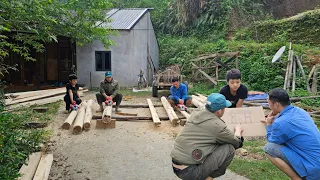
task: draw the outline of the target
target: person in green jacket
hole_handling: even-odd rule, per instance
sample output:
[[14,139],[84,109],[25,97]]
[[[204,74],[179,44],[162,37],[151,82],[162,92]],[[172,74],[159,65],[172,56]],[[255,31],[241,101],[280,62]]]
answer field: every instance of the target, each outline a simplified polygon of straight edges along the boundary
[[96,95],[97,101],[100,106],[100,110],[103,111],[103,108],[102,103],[109,99],[110,99],[114,102],[116,102],[116,104],[115,111],[117,112],[121,111],[119,109],[120,104],[122,100],[122,95],[118,93],[119,89],[119,85],[118,81],[113,79],[112,77],[112,73],[111,71],[107,71],[105,74],[105,78],[100,84],[100,93],[97,93]]
[[178,177],[184,180],[211,180],[224,174],[227,168],[230,164],[234,156],[235,149],[242,147],[244,138],[242,136],[243,128],[239,125],[235,125],[235,133],[229,130],[223,120],[219,119],[223,116],[226,107],[231,107],[231,102],[227,100],[222,94],[214,93],[208,96],[204,110],[198,110],[192,113],[185,126],[176,138],[171,154],[173,171]]

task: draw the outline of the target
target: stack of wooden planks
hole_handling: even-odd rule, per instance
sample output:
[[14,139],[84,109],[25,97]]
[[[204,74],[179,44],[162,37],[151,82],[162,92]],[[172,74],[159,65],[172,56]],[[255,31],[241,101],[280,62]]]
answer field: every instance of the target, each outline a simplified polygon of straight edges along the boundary
[[[52,89],[46,90],[32,91],[16,93],[5,94],[5,102],[6,110],[10,110],[19,108],[26,107],[33,105],[41,105],[56,102],[60,100],[63,100],[63,98],[66,93],[66,88],[64,87],[62,88]],[[87,92],[89,90],[83,90],[85,89],[81,88],[79,90],[80,97],[81,96],[83,92]]]
[[49,175],[53,160],[53,154],[43,154],[43,152],[36,152],[32,154],[31,154],[27,160],[26,164],[22,165],[19,172],[21,175],[22,176],[17,179],[19,180],[47,180],[49,177]]

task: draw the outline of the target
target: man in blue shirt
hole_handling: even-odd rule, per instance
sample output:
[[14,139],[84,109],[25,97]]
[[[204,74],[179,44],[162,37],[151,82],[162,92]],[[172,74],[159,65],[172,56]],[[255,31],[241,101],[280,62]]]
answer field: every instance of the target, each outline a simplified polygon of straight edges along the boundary
[[264,148],[267,158],[277,167],[293,180],[303,179],[310,180],[320,180],[320,133],[314,122],[308,113],[302,109],[292,106],[290,103],[289,94],[283,89],[277,88],[270,91],[268,101],[270,107],[272,111],[268,116],[264,122],[266,123],[267,137],[268,143]]
[[188,107],[189,106],[190,106],[192,102],[192,99],[189,95],[188,97],[188,92],[187,87],[185,84],[181,83],[180,82],[178,78],[173,78],[172,80],[172,84],[173,84],[170,89],[171,94],[168,98],[168,101],[172,106],[180,104],[183,104]]

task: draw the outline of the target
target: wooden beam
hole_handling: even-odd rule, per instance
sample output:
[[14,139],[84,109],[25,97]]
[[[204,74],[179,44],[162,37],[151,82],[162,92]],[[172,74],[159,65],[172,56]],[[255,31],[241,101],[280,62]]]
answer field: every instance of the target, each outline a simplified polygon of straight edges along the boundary
[[129,116],[136,116],[139,114],[137,113],[130,113],[120,112],[116,112],[114,113],[118,115]]
[[296,60],[297,64],[301,71],[303,77],[306,81],[307,91],[311,92],[310,86],[306,76],[305,73],[305,72],[302,65],[301,61],[298,56],[294,56],[296,57]]
[[[118,121],[127,121],[142,120],[153,120],[152,117],[146,116],[115,116],[117,117],[112,117],[112,119],[114,119]],[[93,118],[91,119],[98,120],[102,119],[102,116],[98,115],[93,115]],[[159,119],[163,121],[164,120],[169,120],[169,117],[165,116],[163,116],[161,117],[160,115]]]
[[173,126],[177,126],[179,118],[178,117],[174,111],[170,104],[164,96],[161,97],[161,101],[163,105],[163,106],[165,109],[168,115],[170,121]]
[[292,71],[293,65],[293,57],[294,53],[292,49],[292,44],[290,41],[290,47],[288,59],[289,61],[290,66],[289,64],[289,69],[287,83],[287,88],[289,88],[291,84]]
[[198,61],[206,59],[214,58],[218,56],[216,54],[212,54],[210,55],[204,56],[193,59],[190,61]]
[[[213,83],[216,85],[218,84],[217,81],[216,81],[203,71],[199,69],[197,70],[200,72],[206,77]],[[194,65],[192,66],[199,67],[193,63],[190,64]]]
[[53,160],[53,154],[46,154],[48,155],[43,155],[40,161],[34,177],[33,180],[48,180],[49,175]]
[[220,64],[220,65],[228,70],[232,69],[227,65],[221,61],[220,60],[219,58],[215,60],[216,62]]
[[[120,104],[120,106],[118,107],[123,108],[149,108],[149,105],[147,104]],[[162,105],[158,104],[152,106],[156,107],[162,107]]]
[[317,80],[318,71],[317,73],[318,69],[318,66],[316,66],[313,74],[312,89],[312,94],[315,95],[317,94],[317,86],[318,78]]
[[311,78],[312,77],[316,67],[316,65],[314,65],[311,70],[308,76],[307,82],[309,82]]
[[[295,102],[300,101],[304,99],[311,99],[320,98],[320,96],[307,96],[305,97],[296,97],[290,98],[291,103],[292,102]],[[265,100],[253,100],[251,101],[246,101],[244,102],[253,103],[266,103],[269,101]]]
[[293,57],[293,72],[292,87],[292,92],[294,92],[295,91],[296,83],[295,84],[296,80],[296,61]]
[[33,108],[33,110],[34,112],[43,113],[48,111],[48,107],[37,107]]
[[152,120],[153,120],[155,126],[159,126],[161,123],[161,122],[155,108],[152,103],[151,99],[147,99],[147,102],[149,106],[150,111],[152,116]]
[[[260,106],[262,105],[251,103],[245,102],[242,104],[249,106]],[[270,107],[262,106],[263,109],[269,109],[270,111]]]
[[87,103],[85,101],[81,103],[81,106],[78,113],[76,118],[75,119],[73,129],[73,133],[77,134],[81,132],[83,128],[84,121],[86,110]]
[[68,117],[64,122],[62,126],[62,129],[66,129],[66,130],[70,129],[71,126],[77,115],[78,111],[71,111],[71,112]]
[[84,128],[85,130],[89,130],[91,125],[92,115],[93,117],[92,108],[93,100],[89,100],[87,103],[85,115],[84,122]]
[[19,171],[19,174],[23,175],[22,176],[16,179],[21,180],[32,180],[36,171],[41,158],[42,153],[40,152],[36,152],[29,155],[29,156],[26,164],[23,164]]

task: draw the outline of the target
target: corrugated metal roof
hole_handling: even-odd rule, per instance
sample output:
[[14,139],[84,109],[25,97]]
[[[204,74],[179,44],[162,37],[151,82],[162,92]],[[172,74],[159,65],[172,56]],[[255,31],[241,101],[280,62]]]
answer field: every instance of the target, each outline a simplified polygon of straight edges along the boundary
[[124,30],[122,29],[130,30],[140,19],[148,10],[147,8],[143,9],[113,9],[107,12],[107,17],[114,20],[106,25],[112,29]]

